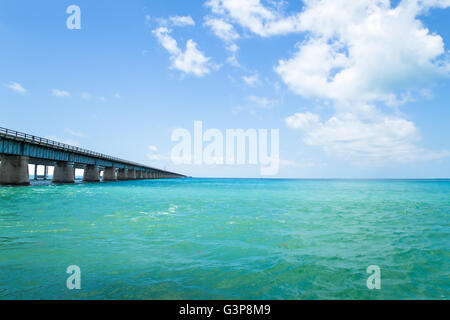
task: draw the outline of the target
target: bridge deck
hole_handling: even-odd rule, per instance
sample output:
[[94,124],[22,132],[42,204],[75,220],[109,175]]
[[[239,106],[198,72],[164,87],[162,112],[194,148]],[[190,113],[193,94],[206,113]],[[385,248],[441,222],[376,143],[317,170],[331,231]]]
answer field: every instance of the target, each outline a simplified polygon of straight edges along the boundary
[[172,175],[178,177],[185,177],[182,175],[125,160],[100,153],[73,146],[37,136],[28,134],[5,128],[0,127],[0,154],[5,155],[12,155],[29,157],[32,164],[47,164],[57,162],[73,162],[76,167],[82,167],[88,165],[96,165],[102,167],[112,167],[122,169],[128,169],[132,170],[153,172]]

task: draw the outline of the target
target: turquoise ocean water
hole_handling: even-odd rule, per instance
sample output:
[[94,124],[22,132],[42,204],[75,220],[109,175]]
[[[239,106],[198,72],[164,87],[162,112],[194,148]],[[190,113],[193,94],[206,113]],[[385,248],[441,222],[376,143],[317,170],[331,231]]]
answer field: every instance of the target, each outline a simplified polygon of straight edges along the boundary
[[[450,180],[366,181],[334,180],[259,180],[221,179],[183,179],[177,180],[143,181],[55,186],[43,185],[21,188],[0,188],[0,299],[316,299],[448,299],[450,295]],[[69,291],[66,286],[66,268],[77,264],[81,269],[81,291]],[[374,264],[381,268],[382,290],[368,290],[366,268]]]

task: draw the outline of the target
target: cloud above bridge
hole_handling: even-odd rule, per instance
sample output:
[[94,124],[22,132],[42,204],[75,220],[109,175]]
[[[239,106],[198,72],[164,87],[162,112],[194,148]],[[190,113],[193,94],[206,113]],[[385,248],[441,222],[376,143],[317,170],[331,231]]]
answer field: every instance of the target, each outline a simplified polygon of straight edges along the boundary
[[[293,53],[279,58],[272,70],[293,93],[320,104],[325,108],[333,108],[334,114],[323,119],[317,114],[309,112],[299,112],[285,118],[286,126],[301,131],[303,143],[322,148],[329,154],[361,163],[365,162],[392,161],[405,162],[446,157],[450,154],[446,151],[433,151],[420,147],[420,132],[413,122],[399,112],[401,106],[410,102],[429,97],[432,84],[450,75],[450,56],[440,35],[429,31],[420,18],[432,8],[450,8],[450,0],[403,0],[394,6],[390,0],[305,0],[302,5],[288,7],[285,1],[245,0],[209,0],[203,5],[208,11],[204,18],[203,26],[211,30],[215,36],[224,42],[226,50],[232,52],[227,61],[238,67],[242,67],[237,59],[238,42],[253,37],[265,39],[293,34],[297,34],[304,39],[295,44]],[[188,16],[165,19],[163,25],[153,31],[159,42],[169,53],[172,68],[200,77],[209,74],[214,67],[212,59],[199,50],[196,41],[188,39],[186,49],[182,50],[173,36],[170,26],[194,26],[195,22]],[[251,88],[256,88],[259,83],[258,71],[240,78]]]
[[187,41],[185,50],[180,49],[176,40],[171,35],[171,30],[166,27],[160,27],[152,31],[158,40],[158,42],[170,53],[171,68],[176,69],[186,74],[190,74],[201,77],[210,73],[212,69],[215,69],[216,67],[211,58],[206,56],[203,52],[198,49],[198,45],[194,40],[190,39]]

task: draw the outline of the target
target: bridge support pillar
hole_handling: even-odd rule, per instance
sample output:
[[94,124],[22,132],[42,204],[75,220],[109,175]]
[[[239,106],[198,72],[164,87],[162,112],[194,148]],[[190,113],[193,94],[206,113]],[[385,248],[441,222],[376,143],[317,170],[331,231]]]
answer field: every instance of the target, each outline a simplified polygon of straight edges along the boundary
[[128,174],[127,169],[121,169],[123,168],[119,169],[118,168],[117,176],[117,180],[121,181],[128,180]]
[[48,167],[46,164],[44,167],[44,180],[47,180],[48,178]]
[[128,175],[127,173],[128,180],[136,180],[136,171],[133,169],[128,169]]
[[0,172],[0,185],[30,185],[28,163],[29,165],[29,158],[22,156],[7,156],[5,155],[1,157]]
[[74,183],[75,181],[75,170],[74,163],[72,162],[57,162],[54,167],[54,170],[52,182],[58,184],[70,183]]
[[100,182],[100,171],[98,166],[94,165],[87,165],[84,171],[83,181],[86,182]]
[[103,174],[103,181],[117,181],[118,179],[117,175],[116,174],[116,169],[113,167],[106,167]]
[[149,178],[149,172],[144,172],[144,177],[147,181]]

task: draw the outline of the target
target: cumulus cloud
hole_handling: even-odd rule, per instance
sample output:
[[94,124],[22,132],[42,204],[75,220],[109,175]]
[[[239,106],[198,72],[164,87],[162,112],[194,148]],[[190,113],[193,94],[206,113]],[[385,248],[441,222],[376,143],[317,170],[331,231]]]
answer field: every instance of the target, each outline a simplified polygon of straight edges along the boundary
[[233,25],[220,18],[216,18],[208,16],[205,19],[204,25],[210,28],[216,36],[224,41],[226,45],[226,48],[231,54],[227,60],[230,64],[234,66],[239,67],[240,65],[237,59],[237,53],[240,47],[234,42],[240,38],[240,36],[235,29]]
[[222,19],[217,18],[207,17],[205,23],[205,25],[211,28],[215,35],[225,41],[229,42],[237,40],[240,36],[239,35],[236,31],[233,25],[229,23]]
[[211,58],[205,56],[204,53],[197,49],[197,44],[191,39],[189,39],[186,44],[186,48],[183,52],[179,47],[177,42],[171,35],[171,31],[165,27],[160,27],[152,31],[157,38],[159,42],[169,53],[172,64],[172,68],[179,70],[187,74],[192,74],[196,76],[201,77],[211,72],[211,70],[217,67],[211,60]]
[[358,115],[348,112],[339,113],[327,120],[322,122],[318,116],[309,112],[303,113],[297,113],[285,119],[288,127],[301,130],[304,135],[303,140],[306,145],[323,147],[327,153],[364,164],[381,164],[392,161],[401,162],[407,162],[421,160],[430,160],[450,156],[449,151],[430,151],[417,146],[416,143],[420,137],[414,123],[398,117],[381,114],[367,105],[368,112],[364,115]]
[[52,95],[56,96],[57,97],[70,97],[70,93],[67,91],[56,89],[52,89]]
[[207,0],[206,7],[210,9],[211,14],[206,17],[205,25],[211,28],[215,35],[226,42],[228,50],[233,52],[227,61],[235,66],[240,67],[236,56],[236,52],[239,47],[234,42],[242,37],[237,29],[237,26],[241,32],[251,33],[263,37],[286,34],[301,31],[300,27],[299,14],[287,15],[283,11],[284,1],[265,1],[265,5],[261,0]]
[[214,14],[231,23],[235,23],[244,29],[263,37],[286,34],[293,32],[297,32],[301,31],[300,20],[299,14],[285,15],[282,6],[283,2],[277,3],[273,1],[267,1],[265,5],[259,0],[208,0],[206,5]]
[[189,16],[173,16],[169,18],[169,19],[172,25],[178,27],[191,26],[195,26],[195,21]]
[[9,89],[17,93],[24,94],[28,93],[27,92],[27,90],[20,84],[16,82],[10,82],[3,85],[4,87]]
[[310,39],[298,44],[298,49],[292,58],[281,60],[275,70],[292,90],[305,97],[315,97],[343,101],[365,101],[401,102],[397,95],[399,91],[418,89],[436,77],[448,74],[449,69],[442,38],[438,35],[432,34],[416,17],[421,7],[413,6],[414,1],[403,1],[396,8],[391,8],[389,1],[355,1],[337,0],[315,1],[309,0],[305,11],[301,14],[302,28],[312,34]]
[[290,89],[303,97],[332,102],[336,110],[335,115],[322,122],[319,116],[308,112],[296,114],[286,119],[287,126],[303,131],[305,144],[323,147],[326,151],[344,158],[373,161],[398,161],[402,162],[432,159],[449,156],[448,152],[426,150],[418,146],[420,136],[413,122],[377,110],[375,106],[380,103],[390,106],[398,106],[414,99],[414,95],[423,96],[431,82],[450,74],[450,63],[445,51],[443,39],[426,28],[418,17],[432,7],[450,7],[450,0],[419,1],[415,0],[404,0],[392,8],[389,0],[363,0],[359,1],[339,0],[305,0],[305,10],[299,16],[300,29],[308,33],[306,40],[297,44],[297,50],[291,58],[280,60],[275,70]]

